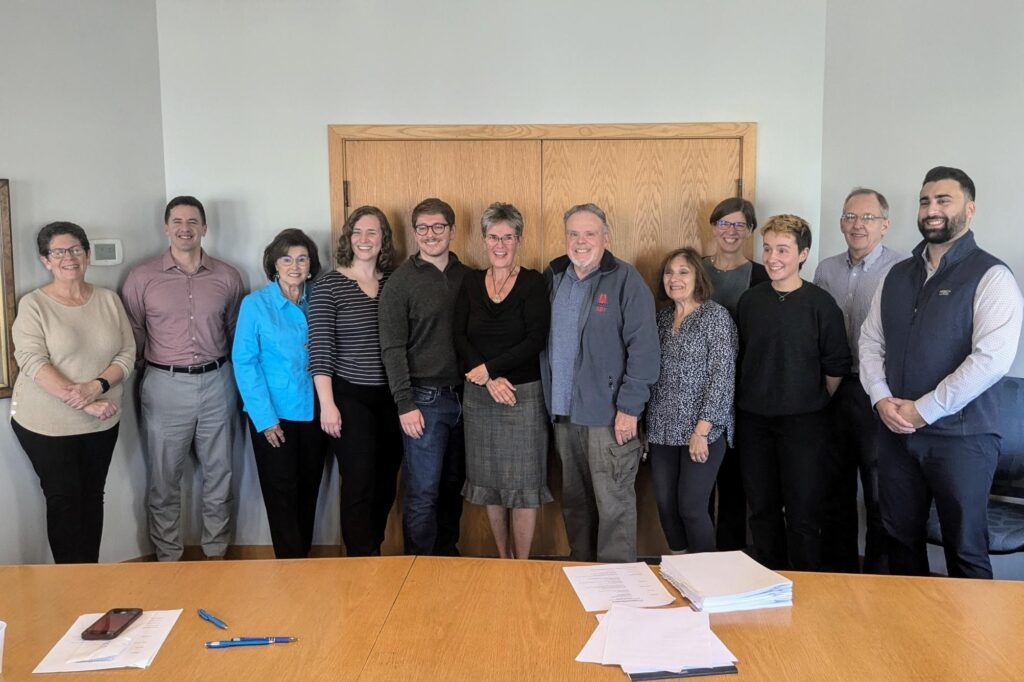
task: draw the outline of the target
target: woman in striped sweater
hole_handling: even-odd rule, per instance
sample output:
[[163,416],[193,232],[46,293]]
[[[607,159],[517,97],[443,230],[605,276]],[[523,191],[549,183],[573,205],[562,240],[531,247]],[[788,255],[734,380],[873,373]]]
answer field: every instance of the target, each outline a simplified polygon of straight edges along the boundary
[[342,536],[348,556],[378,555],[384,538],[388,514],[394,501],[397,475],[403,450],[400,425],[381,358],[378,323],[378,301],[393,267],[394,253],[391,227],[385,215],[377,207],[365,206],[353,210],[341,230],[336,257],[338,267],[318,280],[310,304],[310,366],[321,409],[320,422],[337,459],[341,476],[340,504]]

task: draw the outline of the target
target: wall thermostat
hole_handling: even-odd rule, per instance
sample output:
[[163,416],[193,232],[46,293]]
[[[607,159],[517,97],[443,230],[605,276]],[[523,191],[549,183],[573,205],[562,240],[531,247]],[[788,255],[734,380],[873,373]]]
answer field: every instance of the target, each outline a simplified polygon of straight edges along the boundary
[[123,263],[123,247],[121,239],[96,239],[90,241],[91,251],[91,265],[101,266],[117,265]]

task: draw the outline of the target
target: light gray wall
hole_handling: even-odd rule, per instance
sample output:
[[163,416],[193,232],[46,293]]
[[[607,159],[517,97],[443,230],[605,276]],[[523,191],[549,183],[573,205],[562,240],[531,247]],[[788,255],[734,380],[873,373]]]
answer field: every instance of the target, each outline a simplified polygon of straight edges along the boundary
[[[971,6],[952,0],[903,2],[868,0],[854,3],[837,1],[828,3],[822,177],[822,257],[846,249],[837,223],[845,195],[855,185],[871,186],[886,194],[891,206],[891,227],[885,242],[908,253],[921,238],[916,226],[917,198],[925,172],[935,165],[950,165],[964,169],[977,184],[977,209],[972,225],[980,245],[1005,261],[1021,281],[1024,270],[1024,241],[1021,237],[1020,164],[1024,154],[1024,127],[1019,123],[1024,106],[1024,54],[1018,34],[1024,23],[1024,4],[1011,0],[988,0]],[[1024,352],[1019,352],[1011,374],[1024,377]]]
[[[771,4],[747,0],[642,1],[627,8],[617,1],[482,3],[453,0],[439,3],[306,1],[300,4],[262,1],[209,3],[203,0],[158,0],[163,123],[168,194],[194,192],[208,202],[210,214],[209,250],[239,267],[253,285],[263,281],[258,267],[263,246],[284,226],[303,227],[327,249],[330,230],[326,128],[331,123],[497,123],[755,121],[759,124],[757,183],[758,210],[765,215],[784,211],[815,217],[819,212],[825,1],[794,1],[784,14]],[[258,512],[240,520],[235,538],[239,543],[267,542],[258,488],[253,477],[241,489],[242,508]],[[322,500],[317,542],[338,541],[335,484]]]
[[[35,234],[44,223],[60,219],[81,223],[91,238],[121,238],[129,261],[157,251],[163,241],[158,219],[165,199],[155,4],[130,0],[91,0],[81,3],[56,0],[2,0],[0,10],[0,177],[10,178],[16,287],[19,296],[50,280],[35,254]],[[45,531],[45,508],[37,477],[11,431],[7,416],[10,400],[0,402],[0,563],[27,563],[51,561]],[[106,518],[100,560],[121,560],[144,553],[141,532],[145,475],[132,408],[127,407],[107,483]],[[87,278],[97,285],[116,288],[126,272],[126,267],[90,268]]]

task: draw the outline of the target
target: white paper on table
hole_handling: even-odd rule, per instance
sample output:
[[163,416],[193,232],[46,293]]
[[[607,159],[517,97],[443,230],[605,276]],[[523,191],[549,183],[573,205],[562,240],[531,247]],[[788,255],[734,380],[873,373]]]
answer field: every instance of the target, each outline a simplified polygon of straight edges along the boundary
[[662,606],[673,602],[674,598],[666,589],[648,565],[642,562],[627,564],[612,564],[593,566],[579,566],[562,568],[587,612],[608,610],[613,603],[640,607],[653,606]]
[[83,640],[80,633],[104,614],[86,614],[79,617],[32,672],[37,673],[77,672],[121,668],[146,668],[151,664],[183,610],[166,610],[146,611],[117,638],[102,643]]
[[632,669],[677,671],[686,668],[700,668],[730,665],[737,660],[711,630],[708,615],[685,608],[659,609],[638,609],[616,605],[608,613],[603,623],[605,630],[605,648],[602,663],[620,665],[625,669]]
[[578,662],[603,664],[603,660],[606,637],[606,631],[603,626],[605,614],[597,614],[598,624],[591,636],[578,655],[575,660]]

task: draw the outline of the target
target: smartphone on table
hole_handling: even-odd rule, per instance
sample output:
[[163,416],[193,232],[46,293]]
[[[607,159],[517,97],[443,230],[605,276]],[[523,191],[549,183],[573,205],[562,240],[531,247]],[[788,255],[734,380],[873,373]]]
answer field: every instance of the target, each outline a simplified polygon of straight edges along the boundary
[[132,623],[141,616],[143,611],[139,608],[118,608],[110,610],[81,633],[82,640],[108,640],[116,638]]

